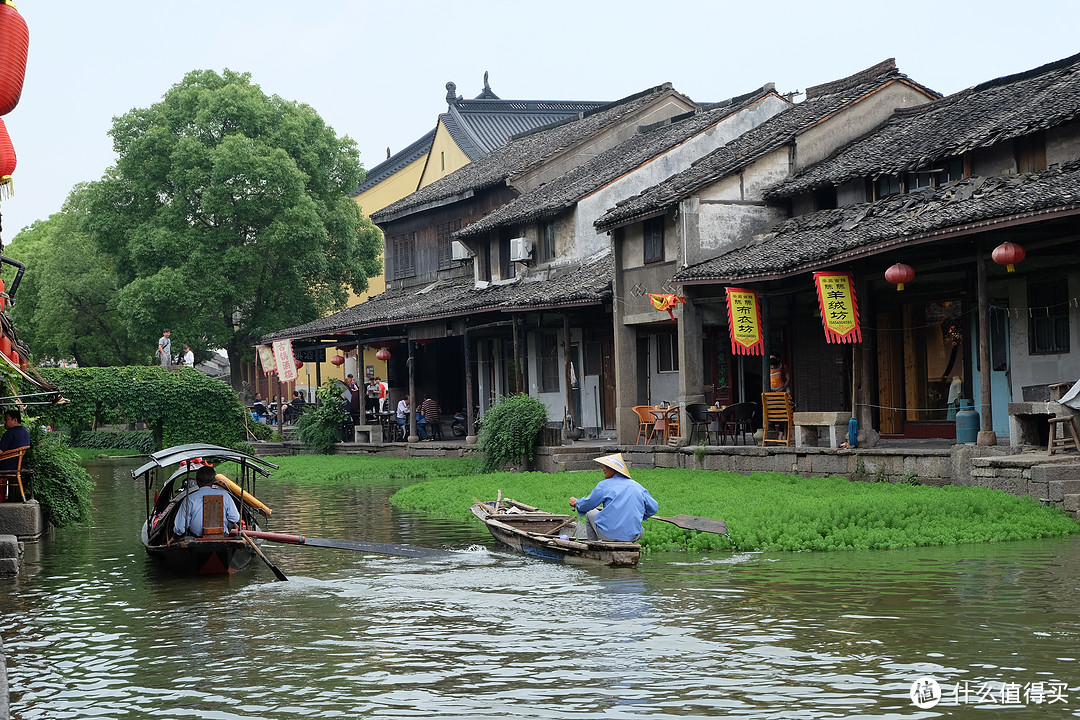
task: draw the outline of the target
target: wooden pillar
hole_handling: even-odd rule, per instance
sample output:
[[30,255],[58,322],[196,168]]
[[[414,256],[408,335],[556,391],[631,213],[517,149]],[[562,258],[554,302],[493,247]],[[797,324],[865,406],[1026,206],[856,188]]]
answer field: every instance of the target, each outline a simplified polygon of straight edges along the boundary
[[463,333],[466,390],[466,444],[475,444],[477,440],[477,436],[473,434],[475,425],[474,411],[473,380],[470,340],[467,328]]
[[[571,350],[569,320],[568,313],[564,312],[562,317],[563,325],[564,375],[565,399],[563,426],[562,435],[564,444],[568,439],[566,416],[572,413],[573,404],[572,395],[572,383],[571,358],[570,354]],[[575,420],[580,425],[580,418]]]
[[408,355],[407,364],[408,369],[409,405],[408,425],[409,431],[408,442],[413,443],[418,442],[419,438],[416,426],[416,408],[414,360],[414,343],[411,338],[407,340]]
[[978,351],[980,374],[980,394],[981,398],[980,429],[977,438],[977,445],[988,446],[996,445],[996,435],[993,430],[991,387],[992,373],[990,343],[989,308],[988,293],[986,279],[984,241],[980,236],[976,243],[978,317],[979,346]]
[[521,370],[521,359],[519,339],[519,316],[516,314],[512,316],[512,330],[514,361],[515,392],[522,393],[523,384]]

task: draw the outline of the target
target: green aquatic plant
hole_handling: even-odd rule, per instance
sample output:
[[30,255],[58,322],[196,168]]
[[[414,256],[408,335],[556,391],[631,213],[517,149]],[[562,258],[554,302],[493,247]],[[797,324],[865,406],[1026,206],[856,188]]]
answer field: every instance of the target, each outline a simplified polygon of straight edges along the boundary
[[[1080,531],[1080,525],[1058,509],[1041,507],[1034,499],[972,486],[919,486],[906,483],[855,483],[841,477],[808,478],[764,472],[747,476],[706,470],[642,469],[632,473],[659,502],[662,515],[684,514],[726,520],[731,538],[687,530],[657,520],[646,521],[642,544],[646,551],[686,549],[695,552],[742,550],[786,551],[903,548],[1067,536]],[[558,514],[569,512],[567,497],[584,495],[601,479],[601,473],[504,473],[435,479],[403,488],[391,498],[395,505],[444,517],[468,519],[467,508],[475,499],[492,500],[498,493]]]
[[484,469],[493,472],[511,463],[532,462],[538,435],[547,422],[546,406],[534,397],[523,393],[499,399],[485,414],[476,447],[484,454]]

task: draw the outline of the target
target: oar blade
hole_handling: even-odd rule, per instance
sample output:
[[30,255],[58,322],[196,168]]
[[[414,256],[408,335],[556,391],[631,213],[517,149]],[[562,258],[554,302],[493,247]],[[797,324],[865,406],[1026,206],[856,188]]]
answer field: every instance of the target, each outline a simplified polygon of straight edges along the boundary
[[452,552],[407,545],[375,543],[370,542],[334,539],[305,537],[303,544],[311,546],[350,550],[414,558],[433,557],[445,557],[453,555]]
[[675,516],[661,516],[653,515],[652,519],[668,522],[682,528],[723,535],[727,535],[727,526],[725,521],[709,518],[705,518],[680,514]]

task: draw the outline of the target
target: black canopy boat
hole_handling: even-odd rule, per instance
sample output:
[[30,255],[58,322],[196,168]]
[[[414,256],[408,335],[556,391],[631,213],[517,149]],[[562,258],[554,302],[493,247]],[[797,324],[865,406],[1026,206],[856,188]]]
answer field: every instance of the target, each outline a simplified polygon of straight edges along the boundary
[[[173,528],[175,517],[183,498],[196,489],[195,472],[204,465],[212,465],[216,473],[215,485],[227,491],[235,503],[245,528],[251,530],[258,530],[258,516],[269,517],[272,511],[254,497],[255,478],[259,475],[266,477],[276,465],[238,451],[210,444],[188,444],[162,450],[150,455],[150,461],[132,472],[133,478],[141,478],[145,488],[147,517],[141,528],[141,540],[152,560],[175,571],[187,574],[231,574],[246,567],[258,550],[253,541],[239,534],[230,535],[226,528],[205,527],[203,537],[177,536]],[[226,470],[233,471],[234,480],[225,475]]]

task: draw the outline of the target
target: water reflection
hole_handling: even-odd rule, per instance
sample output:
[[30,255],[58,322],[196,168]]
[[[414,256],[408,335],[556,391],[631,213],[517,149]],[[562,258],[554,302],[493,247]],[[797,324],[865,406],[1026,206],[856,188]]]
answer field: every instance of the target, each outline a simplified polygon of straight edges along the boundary
[[[459,549],[449,558],[411,559],[306,547],[270,546],[266,552],[291,580],[281,584],[260,564],[230,578],[178,578],[149,565],[136,538],[144,502],[125,465],[101,467],[93,528],[59,532],[17,579],[0,581],[0,602],[15,716],[22,718],[154,717],[273,718],[374,716],[472,718],[500,715],[529,718],[738,716],[755,718],[926,717],[975,711],[946,705],[920,712],[907,697],[912,681],[925,674],[936,678],[949,693],[954,683],[1067,682],[1075,677],[1080,630],[1080,543],[1073,540],[904,551],[787,555],[740,554],[706,559],[677,554],[647,557],[637,569],[584,569],[548,564],[501,552],[478,524],[435,522],[395,510],[386,501],[393,488],[293,487],[263,482],[256,494],[275,509],[273,530]],[[1025,710],[1032,716],[1080,716],[1080,689],[1064,703]]]

